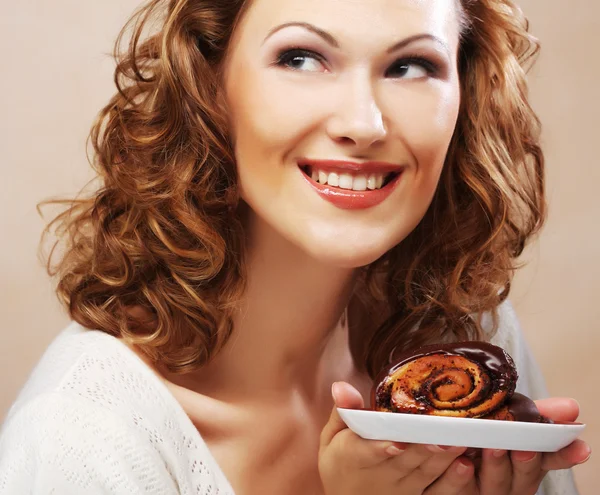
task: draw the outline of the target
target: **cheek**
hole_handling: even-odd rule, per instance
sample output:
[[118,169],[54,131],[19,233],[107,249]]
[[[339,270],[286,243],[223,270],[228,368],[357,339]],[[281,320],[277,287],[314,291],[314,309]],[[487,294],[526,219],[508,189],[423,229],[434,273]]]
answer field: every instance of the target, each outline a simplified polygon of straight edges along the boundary
[[315,127],[320,118],[320,110],[327,99],[327,92],[309,82],[302,84],[292,80],[295,75],[287,76],[280,71],[273,69],[255,67],[242,62],[235,68],[236,82],[228,82],[227,96],[236,143],[247,145],[243,141],[255,140],[266,153],[281,151],[300,139]]
[[403,141],[412,162],[414,177],[418,189],[432,190],[436,188],[439,178],[456,125],[460,103],[460,93],[456,84],[439,87],[412,94],[410,98],[406,98],[403,105],[397,107],[395,114],[399,116],[396,121],[397,138]]
[[319,125],[319,109],[324,107],[314,100],[316,92],[304,87],[295,87],[294,92],[290,94],[290,83],[274,71],[266,70],[258,71],[254,67],[237,67],[236,79],[244,83],[230,83],[227,92],[236,157],[242,190],[242,194],[251,187],[260,187],[270,190],[270,195],[281,190],[280,186],[284,178],[283,169],[293,158],[287,154]]
[[231,101],[230,106],[232,113],[232,128],[236,162],[240,183],[242,198],[247,199],[247,192],[257,187],[261,187],[260,194],[272,194],[279,189],[281,178],[273,168],[273,161],[280,147],[279,143],[285,139],[280,127],[273,124],[277,117],[270,114],[271,107],[259,91],[252,91],[252,86],[246,86],[252,97],[240,90]]

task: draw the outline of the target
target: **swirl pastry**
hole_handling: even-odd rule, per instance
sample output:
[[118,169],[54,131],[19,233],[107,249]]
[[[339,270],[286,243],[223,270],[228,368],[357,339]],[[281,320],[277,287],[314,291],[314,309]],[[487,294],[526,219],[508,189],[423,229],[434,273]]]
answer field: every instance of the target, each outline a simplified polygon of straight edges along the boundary
[[372,391],[371,401],[374,410],[405,413],[455,417],[492,419],[513,421],[544,422],[534,402],[523,395],[514,393],[518,375],[512,358],[501,348],[485,342],[462,342],[462,343],[425,346],[413,352],[400,355],[393,365],[379,374]]

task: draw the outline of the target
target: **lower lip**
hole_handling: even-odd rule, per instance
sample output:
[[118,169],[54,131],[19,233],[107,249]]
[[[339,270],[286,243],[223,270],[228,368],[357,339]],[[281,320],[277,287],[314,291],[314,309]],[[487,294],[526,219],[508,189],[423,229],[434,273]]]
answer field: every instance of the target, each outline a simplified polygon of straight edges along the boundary
[[363,191],[348,190],[336,187],[321,184],[315,181],[300,169],[298,169],[309,185],[324,199],[328,201],[338,208],[351,210],[358,209],[367,209],[378,205],[387,199],[394,190],[397,185],[403,172],[398,173],[390,182],[380,189]]

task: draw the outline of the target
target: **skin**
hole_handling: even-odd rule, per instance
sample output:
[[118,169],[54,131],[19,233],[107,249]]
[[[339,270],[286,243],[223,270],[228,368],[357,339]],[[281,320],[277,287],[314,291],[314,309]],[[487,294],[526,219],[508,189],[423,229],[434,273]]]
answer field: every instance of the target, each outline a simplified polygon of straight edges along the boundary
[[[234,39],[226,77],[226,91],[231,110],[237,162],[243,197],[259,220],[264,222],[315,261],[338,267],[354,268],[372,262],[407,236],[421,220],[432,200],[456,122],[460,100],[459,82],[456,64],[458,36],[453,0],[425,1],[379,1],[371,7],[364,1],[295,1],[259,0],[254,3]],[[355,161],[380,160],[406,166],[401,183],[390,199],[377,207],[362,211],[343,210],[327,203],[308,189],[295,163],[299,157],[351,159]],[[272,66],[279,51],[297,46],[320,53],[324,61],[306,57],[299,70]],[[412,54],[422,56],[441,66],[435,77],[428,77],[425,69],[414,63],[402,78],[393,63]],[[280,30],[264,41],[270,30],[286,22],[309,22],[334,36],[340,48],[332,47],[317,35],[301,27],[288,27]],[[444,45],[428,40],[416,41],[404,49],[388,54],[387,49],[404,38],[423,33],[434,34]]]
[[[459,493],[493,495],[534,493],[545,470],[570,467],[586,458],[588,446],[579,441],[555,455],[539,454],[527,464],[524,454],[505,454],[497,458],[485,453],[478,486],[471,461],[460,457],[464,450],[361,440],[345,426],[333,406],[361,407],[373,383],[358,371],[350,352],[346,309],[351,299],[356,268],[372,262],[401,241],[416,227],[432,201],[457,118],[460,101],[457,67],[458,25],[453,0],[255,0],[235,31],[226,65],[223,93],[228,105],[244,204],[241,209],[247,232],[248,286],[234,322],[234,336],[212,362],[197,372],[180,377],[158,370],[207,443],[211,451],[238,494],[268,493],[345,495],[380,492],[433,495]],[[406,166],[400,184],[386,201],[368,210],[342,210],[321,199],[306,183],[295,161],[302,157],[325,159],[378,160]],[[577,418],[575,401],[555,400],[541,405],[549,416]],[[272,30],[288,22],[304,22],[330,33],[339,45],[335,48],[305,27],[288,26],[268,36]],[[320,54],[277,65],[279,53],[299,46]],[[403,68],[399,60],[417,55],[439,66],[433,73],[414,63]],[[422,39],[390,54],[388,48],[407,37],[425,33],[440,40]]]

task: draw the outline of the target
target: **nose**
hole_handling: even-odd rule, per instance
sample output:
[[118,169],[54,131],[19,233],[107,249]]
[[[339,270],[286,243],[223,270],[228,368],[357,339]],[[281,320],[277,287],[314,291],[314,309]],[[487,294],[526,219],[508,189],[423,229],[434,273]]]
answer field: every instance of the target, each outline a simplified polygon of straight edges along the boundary
[[356,77],[351,81],[347,81],[343,88],[339,88],[339,96],[336,100],[335,108],[330,117],[327,124],[327,132],[332,139],[339,143],[361,149],[366,149],[384,140],[387,135],[386,125],[381,107],[376,97],[372,82],[369,77]]

